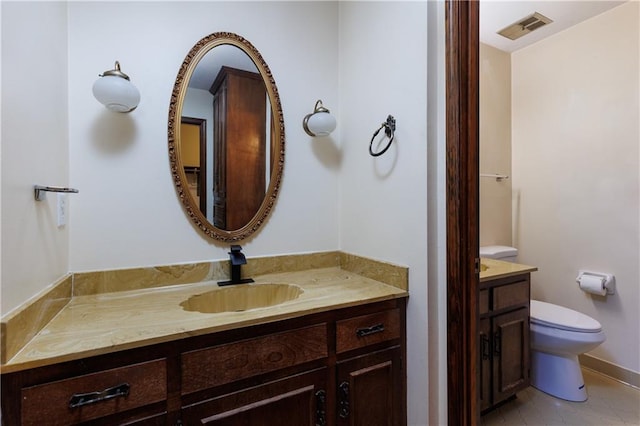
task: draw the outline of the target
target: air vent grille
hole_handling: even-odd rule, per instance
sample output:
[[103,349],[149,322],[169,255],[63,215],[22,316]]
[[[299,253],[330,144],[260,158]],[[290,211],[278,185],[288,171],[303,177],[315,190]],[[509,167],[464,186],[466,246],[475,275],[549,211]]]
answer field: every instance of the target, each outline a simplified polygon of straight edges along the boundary
[[537,12],[524,18],[513,24],[512,24],[497,33],[512,40],[515,40],[541,27],[553,22],[552,20]]

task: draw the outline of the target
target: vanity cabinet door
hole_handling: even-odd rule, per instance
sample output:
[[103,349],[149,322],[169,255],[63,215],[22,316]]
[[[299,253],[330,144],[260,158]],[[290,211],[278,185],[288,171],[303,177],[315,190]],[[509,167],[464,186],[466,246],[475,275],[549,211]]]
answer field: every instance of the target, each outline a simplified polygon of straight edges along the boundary
[[280,426],[284,425],[309,426],[326,426],[326,404],[327,400],[326,389],[327,368],[321,368],[312,371],[289,377],[216,397],[184,407],[181,414],[182,424],[186,426],[195,425],[228,426]]
[[529,317],[527,308],[522,308],[508,313],[496,316],[493,320],[494,342],[494,375],[493,397],[494,403],[498,403],[525,388],[529,385]]
[[406,413],[403,394],[402,352],[399,345],[391,348],[353,358],[338,363],[337,370],[337,386],[336,395],[337,425],[362,426],[397,426],[406,424]]

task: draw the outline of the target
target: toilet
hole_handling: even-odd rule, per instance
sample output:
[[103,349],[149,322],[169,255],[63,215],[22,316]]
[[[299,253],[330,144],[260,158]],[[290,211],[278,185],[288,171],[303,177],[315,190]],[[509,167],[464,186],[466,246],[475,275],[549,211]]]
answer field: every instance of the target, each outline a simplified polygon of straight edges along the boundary
[[[605,341],[605,335],[599,322],[591,317],[571,309],[542,301],[531,300],[530,305],[531,380],[532,386],[548,394],[565,400],[579,402],[586,401],[588,397],[578,359],[578,355],[594,349]],[[480,257],[483,257],[513,262],[517,259],[517,249],[505,246],[488,246],[480,248]]]

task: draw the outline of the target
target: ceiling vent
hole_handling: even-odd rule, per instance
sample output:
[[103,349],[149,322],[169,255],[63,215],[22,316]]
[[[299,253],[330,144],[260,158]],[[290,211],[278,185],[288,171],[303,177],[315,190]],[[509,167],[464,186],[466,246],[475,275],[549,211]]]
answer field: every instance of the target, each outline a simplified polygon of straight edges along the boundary
[[535,30],[552,22],[552,20],[536,12],[537,13],[532,14],[505,28],[497,33],[512,40],[515,40]]

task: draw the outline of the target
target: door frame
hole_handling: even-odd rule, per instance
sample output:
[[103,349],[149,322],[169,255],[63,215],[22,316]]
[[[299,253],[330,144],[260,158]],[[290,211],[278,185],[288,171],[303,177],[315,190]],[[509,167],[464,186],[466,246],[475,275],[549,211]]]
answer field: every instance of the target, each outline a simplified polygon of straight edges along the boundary
[[445,0],[446,66],[446,139],[447,291],[447,369],[448,425],[479,425],[478,354],[479,212],[479,107],[478,99],[479,77],[479,1]]

